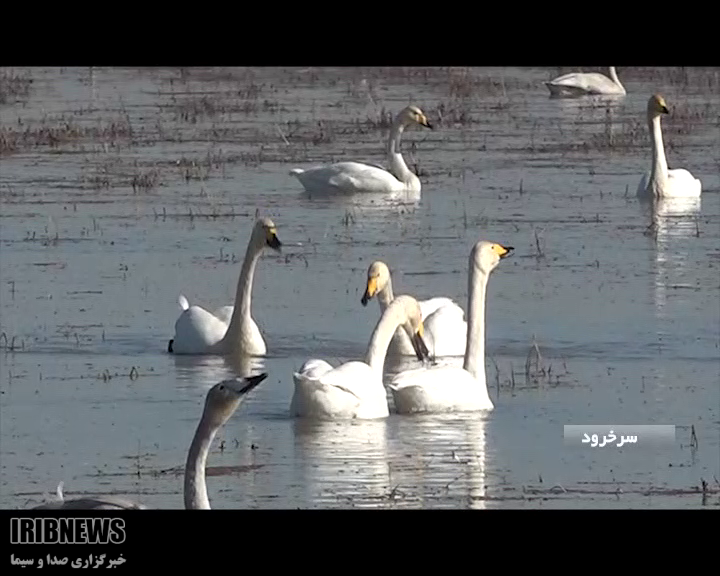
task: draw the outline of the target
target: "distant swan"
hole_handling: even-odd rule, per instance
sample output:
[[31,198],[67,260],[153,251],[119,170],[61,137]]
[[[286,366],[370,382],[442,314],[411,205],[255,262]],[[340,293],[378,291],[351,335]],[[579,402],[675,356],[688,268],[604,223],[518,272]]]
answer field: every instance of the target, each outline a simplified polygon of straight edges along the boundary
[[492,410],[494,406],[488,395],[485,370],[485,308],[486,288],[490,274],[501,260],[512,253],[513,248],[489,242],[481,241],[474,246],[469,259],[468,306],[468,338],[463,367],[447,365],[437,365],[427,368],[405,371],[395,376],[389,386],[393,397],[396,409],[400,413]]
[[405,128],[414,123],[432,129],[432,126],[422,111],[415,106],[409,106],[402,110],[397,116],[392,126],[387,148],[389,171],[373,165],[356,162],[344,162],[304,170],[299,168],[290,170],[290,174],[296,176],[308,192],[338,192],[345,193],[368,192],[402,192],[419,193],[421,189],[420,180],[407,166],[400,151],[401,136]]
[[398,297],[387,307],[372,334],[364,361],[349,361],[336,368],[323,360],[315,359],[308,360],[294,375],[294,393],[289,411],[294,416],[322,419],[374,419],[389,416],[386,390],[383,383],[383,368],[389,342],[399,325],[409,332],[418,359],[428,359],[428,351],[422,339],[423,329],[420,306],[414,298],[402,295]]
[[637,195],[641,197],[681,197],[700,197],[702,186],[700,180],[696,178],[688,171],[684,169],[677,169],[669,170],[664,150],[661,125],[661,114],[670,114],[664,99],[661,95],[654,95],[649,98],[647,109],[647,121],[652,140],[652,164],[651,171],[643,175],[637,190]]
[[560,76],[551,81],[545,83],[550,91],[551,96],[562,97],[576,97],[584,95],[625,95],[626,91],[618,78],[614,65],[609,68],[610,78],[600,73],[571,73]]
[[[184,482],[184,500],[186,509],[210,509],[206,483],[206,462],[212,442],[218,431],[230,418],[250,391],[267,378],[267,372],[247,378],[226,380],[218,383],[208,391],[202,416],[191,444],[186,462]],[[147,509],[142,505],[122,497],[111,496],[87,497],[65,500],[62,493],[62,482],[57,489],[59,501],[51,502],[35,507],[37,509],[117,510],[122,509]]]
[[258,327],[251,315],[251,296],[255,267],[264,248],[269,247],[279,252],[282,245],[277,236],[275,224],[268,218],[262,218],[255,223],[247,249],[237,287],[234,307],[224,306],[212,313],[197,305],[191,306],[182,294],[179,298],[179,304],[183,310],[175,325],[175,336],[169,342],[167,351],[178,354],[225,354],[229,353],[259,356],[266,354],[266,344]]
[[[442,297],[438,297],[419,302],[424,326],[424,333],[423,338],[431,354],[438,356],[461,356],[465,355],[467,327],[463,309],[450,298]],[[369,300],[376,296],[382,313],[392,301],[394,297],[390,272],[388,267],[382,260],[371,263],[367,273],[367,284],[365,292],[361,300],[362,305],[366,306]],[[397,329],[388,349],[389,354],[411,355],[415,352],[407,335],[403,329]]]

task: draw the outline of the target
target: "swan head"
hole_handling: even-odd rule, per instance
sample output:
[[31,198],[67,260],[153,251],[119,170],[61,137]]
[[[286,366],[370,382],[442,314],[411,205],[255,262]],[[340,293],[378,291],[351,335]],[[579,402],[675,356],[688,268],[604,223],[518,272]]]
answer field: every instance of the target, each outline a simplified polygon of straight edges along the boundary
[[259,218],[254,226],[253,235],[253,243],[259,248],[268,247],[281,253],[282,244],[278,238],[275,223],[269,218]]
[[366,306],[369,300],[373,298],[378,293],[385,289],[390,279],[390,273],[389,269],[385,263],[381,261],[375,261],[369,266],[367,274],[367,281],[366,290],[361,300],[362,305]]
[[655,94],[650,97],[648,103],[647,110],[649,116],[657,116],[661,114],[669,114],[669,110],[667,106],[664,98],[659,94]]
[[473,266],[478,269],[486,275],[490,274],[501,260],[511,255],[514,249],[513,247],[485,241],[479,241],[473,248],[470,258]]
[[428,120],[425,114],[416,106],[412,105],[407,107],[400,112],[399,117],[404,124],[410,124],[415,123],[428,128],[433,129],[432,124]]
[[225,424],[232,415],[249,392],[267,378],[268,373],[261,373],[261,374],[245,378],[238,378],[221,381],[210,389],[206,397],[205,407],[203,415],[203,419],[213,427],[218,428]]
[[404,316],[404,321],[401,325],[410,339],[418,360],[423,361],[430,359],[429,351],[424,341],[424,327],[422,319],[422,312],[418,301],[413,297],[406,295],[400,295],[395,298],[386,311],[385,314],[392,309],[397,311]]

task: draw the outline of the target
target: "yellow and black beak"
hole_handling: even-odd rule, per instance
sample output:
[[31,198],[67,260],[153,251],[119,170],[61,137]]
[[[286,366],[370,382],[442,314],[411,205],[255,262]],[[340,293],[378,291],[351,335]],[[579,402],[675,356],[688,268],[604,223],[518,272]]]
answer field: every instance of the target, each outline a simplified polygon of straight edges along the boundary
[[666,105],[662,105],[660,108],[661,113],[668,114],[670,113],[668,108]]
[[501,259],[505,258],[511,255],[514,251],[514,247],[510,246],[503,246],[499,244],[495,244],[493,247],[494,250],[498,255]]
[[416,353],[418,360],[422,361],[429,360],[430,356],[429,351],[424,341],[423,336],[424,331],[422,322],[417,332],[415,332],[411,338],[411,342],[414,349]]
[[373,298],[377,292],[377,277],[368,277],[367,287],[365,292],[361,300],[361,305],[366,306],[369,300]]
[[279,239],[276,232],[276,228],[271,228],[267,230],[266,238],[266,242],[269,247],[281,253],[282,244]]
[[419,123],[423,126],[428,128],[432,130],[434,129],[432,124],[428,121],[427,117],[423,116],[422,116]]

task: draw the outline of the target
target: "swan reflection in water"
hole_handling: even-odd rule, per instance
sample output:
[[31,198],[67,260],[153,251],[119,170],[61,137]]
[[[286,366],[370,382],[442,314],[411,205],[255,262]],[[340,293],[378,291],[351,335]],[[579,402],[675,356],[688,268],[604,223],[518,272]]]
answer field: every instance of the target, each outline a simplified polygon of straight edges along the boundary
[[375,508],[387,506],[390,489],[390,481],[386,433],[388,419],[366,420],[323,421],[307,418],[299,418],[294,421],[296,461],[303,467],[303,486],[306,492],[305,499],[309,507],[330,508]]
[[486,505],[486,421],[490,417],[487,413],[476,412],[472,413],[430,414],[396,417],[392,422],[391,430],[393,459],[390,472],[394,495],[392,506],[406,508],[463,508],[484,509]]
[[242,355],[173,355],[176,372],[176,380],[181,381],[188,381],[192,383],[198,383],[208,388],[218,381],[234,377],[245,378],[262,373],[265,369],[265,357]]
[[655,239],[652,267],[654,274],[654,301],[657,319],[664,319],[668,317],[666,309],[668,289],[678,287],[688,287],[686,267],[690,248],[684,240],[697,236],[698,230],[698,220],[701,210],[701,198],[672,198],[652,199],[640,203],[650,217],[649,235]]

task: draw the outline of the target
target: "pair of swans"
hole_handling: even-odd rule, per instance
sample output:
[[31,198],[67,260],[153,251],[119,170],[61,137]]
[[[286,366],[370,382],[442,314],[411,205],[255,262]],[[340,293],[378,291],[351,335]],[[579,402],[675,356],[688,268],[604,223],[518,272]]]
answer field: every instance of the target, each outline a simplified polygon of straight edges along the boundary
[[702,188],[701,181],[693,176],[687,169],[668,169],[664,148],[661,125],[661,116],[670,113],[664,98],[660,94],[655,94],[649,98],[647,106],[647,120],[649,131],[651,135],[652,153],[652,163],[650,172],[644,174],[639,183],[636,195],[641,198],[655,199],[668,198],[700,198]]
[[[335,368],[324,360],[310,359],[294,375],[295,388],[290,410],[294,416],[324,418],[382,418],[389,415],[386,392],[382,379],[382,370],[389,343],[399,327],[405,332],[420,360],[427,359],[428,351],[423,338],[424,331],[421,306],[414,298],[404,295],[393,299],[384,310],[371,338],[364,362],[352,361]],[[467,340],[463,368],[446,364],[401,372],[394,377],[389,385],[398,413],[492,410],[493,406],[487,391],[484,361],[485,333],[485,298],[488,279],[500,260],[510,255],[514,248],[480,240],[472,249],[469,260]]]
[[359,192],[390,193],[406,192],[417,194],[421,189],[421,181],[407,166],[400,151],[400,141],[405,128],[414,124],[433,129],[425,114],[417,106],[408,106],[397,115],[392,126],[387,146],[387,159],[389,170],[375,165],[357,162],[343,162],[307,169],[291,169],[290,174],[296,176],[307,192],[354,194]]
[[560,76],[546,83],[552,97],[577,97],[585,95],[625,95],[626,91],[619,79],[614,66],[609,67],[609,77],[599,73],[571,73]]
[[168,351],[177,354],[226,354],[260,356],[265,355],[267,350],[265,341],[251,314],[251,299],[254,275],[257,264],[263,250],[268,247],[280,253],[282,247],[274,222],[268,218],[262,218],[257,220],[253,228],[238,282],[234,306],[225,306],[212,313],[198,305],[191,306],[182,294],[179,298],[179,304],[183,310],[175,325],[175,337],[169,341]]
[[[184,480],[184,503],[186,509],[210,509],[206,483],[206,461],[213,441],[218,431],[232,416],[251,390],[252,390],[268,377],[267,372],[247,378],[225,380],[215,385],[207,392],[203,413],[190,446],[186,462]],[[57,490],[59,501],[47,503],[34,508],[39,509],[118,510],[125,509],[147,509],[144,505],[122,497],[113,496],[85,497],[67,500],[62,497],[62,482]]]

